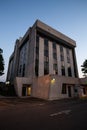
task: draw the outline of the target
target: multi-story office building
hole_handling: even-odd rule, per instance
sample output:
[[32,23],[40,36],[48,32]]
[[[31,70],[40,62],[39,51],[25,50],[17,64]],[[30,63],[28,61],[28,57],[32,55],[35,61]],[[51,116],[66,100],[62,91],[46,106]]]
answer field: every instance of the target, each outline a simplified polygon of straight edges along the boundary
[[75,52],[76,42],[70,38],[59,32],[47,25],[38,20],[37,20],[33,26],[28,29],[28,30],[23,37],[18,40],[16,40],[14,51],[10,58],[9,63],[7,78],[7,80],[14,84],[16,91],[17,95],[21,97],[22,96],[28,96],[30,95],[34,97],[37,97],[51,100],[52,99],[57,99],[62,98],[73,97],[78,96],[79,84],[78,74],[76,57]]

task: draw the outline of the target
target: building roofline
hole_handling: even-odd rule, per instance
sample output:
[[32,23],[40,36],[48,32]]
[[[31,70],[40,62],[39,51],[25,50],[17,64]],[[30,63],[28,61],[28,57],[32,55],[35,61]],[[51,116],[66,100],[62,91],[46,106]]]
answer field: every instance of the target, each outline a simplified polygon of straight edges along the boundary
[[10,57],[9,60],[10,62],[14,57],[14,52],[13,52]]
[[73,47],[76,47],[76,41],[70,38],[64,34],[60,32],[55,29],[54,29],[50,26],[37,19],[33,25],[33,26],[28,28],[28,29],[24,35],[19,46],[20,47],[21,47],[23,43],[28,36],[31,31],[33,28],[37,28],[38,31],[38,29],[41,30],[47,34],[48,34],[55,37],[57,39],[63,42],[64,44],[64,42],[68,44],[66,45],[69,45]]
[[36,27],[40,28],[48,33],[49,33],[62,40],[70,44],[75,47],[76,47],[76,41],[70,38],[64,34],[60,32],[46,24],[39,20],[36,20],[35,25],[36,23]]

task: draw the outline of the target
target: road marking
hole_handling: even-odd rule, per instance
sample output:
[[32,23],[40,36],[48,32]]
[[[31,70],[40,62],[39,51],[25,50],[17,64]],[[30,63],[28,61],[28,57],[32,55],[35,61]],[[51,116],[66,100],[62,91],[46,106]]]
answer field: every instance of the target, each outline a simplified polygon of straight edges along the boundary
[[64,114],[68,115],[71,111],[72,110],[63,110],[65,111],[61,111],[56,113],[50,114],[51,117],[59,115]]

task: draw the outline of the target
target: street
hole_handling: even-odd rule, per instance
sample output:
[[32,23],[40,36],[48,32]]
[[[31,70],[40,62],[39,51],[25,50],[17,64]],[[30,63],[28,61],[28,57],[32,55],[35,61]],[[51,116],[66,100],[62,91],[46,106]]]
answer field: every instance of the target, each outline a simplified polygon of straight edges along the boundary
[[87,128],[87,100],[85,99],[66,99],[54,101],[47,101],[36,99],[15,99],[0,99],[0,130],[36,130],[34,129],[41,130],[66,130],[86,130]]

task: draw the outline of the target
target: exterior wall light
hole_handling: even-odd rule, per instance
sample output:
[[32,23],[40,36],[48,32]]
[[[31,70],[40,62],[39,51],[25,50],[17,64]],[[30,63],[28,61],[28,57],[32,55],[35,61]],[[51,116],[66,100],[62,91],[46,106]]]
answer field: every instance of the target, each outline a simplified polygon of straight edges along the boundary
[[52,84],[55,83],[55,78],[51,79],[51,82]]
[[7,80],[6,85],[9,85],[11,83],[8,81]]

